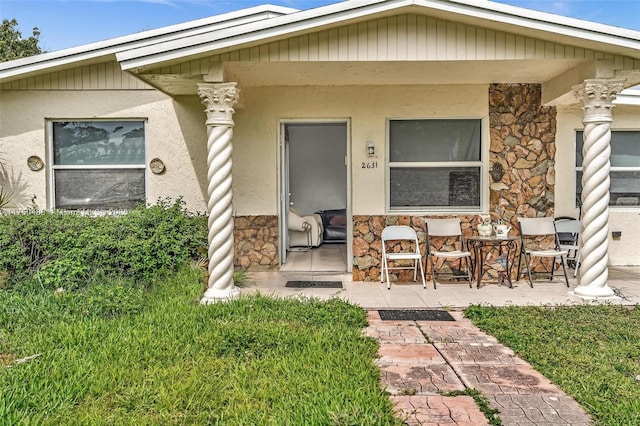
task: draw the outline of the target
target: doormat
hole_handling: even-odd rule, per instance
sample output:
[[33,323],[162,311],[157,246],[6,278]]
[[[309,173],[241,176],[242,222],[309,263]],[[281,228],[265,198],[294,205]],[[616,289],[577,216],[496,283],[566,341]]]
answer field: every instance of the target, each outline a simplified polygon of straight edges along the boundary
[[404,320],[427,321],[456,321],[447,311],[433,310],[378,310],[379,314],[382,320]]
[[294,288],[342,288],[342,281],[287,281],[285,287]]

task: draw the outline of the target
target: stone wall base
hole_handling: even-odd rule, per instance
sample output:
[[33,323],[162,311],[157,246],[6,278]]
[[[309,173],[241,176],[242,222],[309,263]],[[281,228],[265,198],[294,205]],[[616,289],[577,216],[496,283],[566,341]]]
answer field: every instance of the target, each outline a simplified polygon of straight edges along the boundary
[[278,270],[279,266],[278,245],[278,216],[274,215],[266,215],[262,216],[236,216],[234,222],[234,266],[243,270],[256,271],[263,271]]

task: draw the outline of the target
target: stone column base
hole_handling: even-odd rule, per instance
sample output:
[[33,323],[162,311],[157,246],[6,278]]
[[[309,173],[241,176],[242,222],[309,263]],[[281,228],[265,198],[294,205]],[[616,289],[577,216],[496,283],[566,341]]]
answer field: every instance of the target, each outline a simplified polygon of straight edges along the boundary
[[241,292],[235,287],[223,290],[212,288],[208,288],[200,302],[202,304],[209,304],[229,301],[238,298]]

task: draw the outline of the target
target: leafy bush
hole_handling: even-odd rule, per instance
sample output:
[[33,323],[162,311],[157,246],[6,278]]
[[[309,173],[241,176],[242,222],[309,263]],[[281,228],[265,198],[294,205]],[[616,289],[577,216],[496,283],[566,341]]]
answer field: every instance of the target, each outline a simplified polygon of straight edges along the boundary
[[68,212],[31,212],[14,215],[0,215],[0,269],[5,288],[29,282],[47,289],[62,287],[69,289],[80,288],[96,273],[102,273],[108,276],[128,278],[138,281],[148,282],[152,277],[162,275],[175,270],[186,261],[198,258],[198,247],[206,244],[206,220],[200,215],[190,213],[185,210],[183,201],[179,199],[173,202],[169,200],[160,200],[153,206],[141,206],[123,215],[112,215],[96,217]]

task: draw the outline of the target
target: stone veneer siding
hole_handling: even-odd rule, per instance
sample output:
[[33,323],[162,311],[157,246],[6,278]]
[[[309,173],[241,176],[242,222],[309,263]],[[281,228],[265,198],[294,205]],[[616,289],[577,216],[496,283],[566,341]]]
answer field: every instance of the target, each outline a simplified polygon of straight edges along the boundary
[[235,246],[234,255],[234,266],[239,269],[257,271],[264,270],[277,270],[279,267],[278,244],[278,216],[238,216],[234,218],[234,242]]
[[[517,235],[517,217],[553,217],[554,211],[556,108],[541,106],[541,86],[537,84],[491,84],[488,92],[489,104],[490,148],[488,168],[490,189],[489,212],[494,220],[500,219],[512,225],[511,235]],[[418,233],[422,254],[426,253],[424,216],[354,216],[353,281],[379,281],[381,264],[381,233],[384,226],[399,224],[412,226]],[[476,215],[460,215],[464,236],[473,235],[479,220]],[[398,280],[410,282],[413,278],[413,271],[407,270],[394,274]],[[495,250],[487,253],[487,265],[499,254]],[[429,265],[425,260],[427,279],[430,271]],[[498,276],[493,269],[492,277]],[[515,274],[517,267],[511,272]]]

